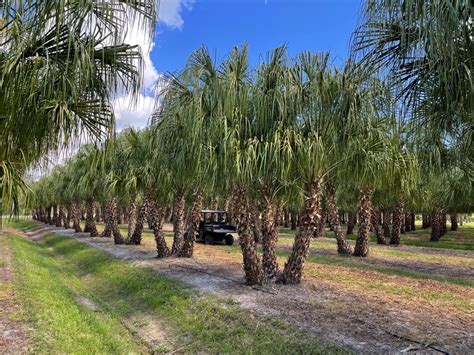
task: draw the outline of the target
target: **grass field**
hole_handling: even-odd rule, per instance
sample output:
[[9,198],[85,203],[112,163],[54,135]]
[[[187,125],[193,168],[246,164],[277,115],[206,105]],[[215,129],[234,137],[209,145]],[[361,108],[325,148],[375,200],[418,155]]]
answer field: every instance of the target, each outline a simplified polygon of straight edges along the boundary
[[[123,352],[232,352],[273,353],[342,352],[357,349],[358,342],[364,343],[364,349],[380,350],[379,342],[388,343],[391,351],[402,350],[408,346],[401,339],[411,339],[420,344],[433,344],[449,352],[464,352],[472,347],[472,339],[466,336],[474,321],[474,256],[472,249],[474,238],[474,225],[465,224],[456,232],[447,232],[452,242],[443,248],[424,240],[430,231],[421,230],[403,235],[404,246],[396,247],[371,243],[369,258],[342,257],[337,255],[335,242],[328,230],[325,238],[312,240],[305,268],[305,277],[302,287],[272,286],[277,293],[256,295],[231,288],[219,290],[219,294],[203,292],[155,271],[166,270],[180,259],[155,260],[153,235],[146,229],[142,246],[114,246],[112,239],[84,237],[101,251],[69,237],[49,235],[33,243],[11,232],[5,240],[13,255],[15,275],[14,288],[22,309],[22,319],[34,329],[33,343],[37,352]],[[209,275],[237,280],[242,278],[240,246],[196,244],[194,258],[185,263]],[[292,231],[283,229],[277,245],[278,260],[281,268],[291,249],[293,240]],[[9,225],[17,228],[33,230],[39,228],[35,222],[23,220]],[[258,302],[248,310],[242,309],[240,302],[258,296]],[[339,342],[338,332],[346,339],[358,339],[347,346]],[[172,243],[171,225],[165,225],[167,243]],[[408,239],[428,244],[420,246],[407,245]],[[109,255],[115,250],[127,261]],[[358,332],[361,324],[372,331]],[[122,234],[126,233],[126,226],[121,226]],[[97,229],[104,229],[100,222]]]
[[[56,236],[47,236],[36,244],[9,232],[5,237],[13,254],[15,277],[14,288],[22,309],[22,317],[33,327],[33,351],[43,353],[91,353],[182,352],[210,352],[214,353],[247,351],[275,353],[290,352],[341,352],[338,347],[321,343],[317,338],[299,331],[278,320],[257,316],[241,310],[230,300],[201,294],[174,280],[159,276],[150,269],[135,266],[128,262],[116,259],[103,252],[84,245],[76,241]],[[25,221],[20,226],[28,226]]]

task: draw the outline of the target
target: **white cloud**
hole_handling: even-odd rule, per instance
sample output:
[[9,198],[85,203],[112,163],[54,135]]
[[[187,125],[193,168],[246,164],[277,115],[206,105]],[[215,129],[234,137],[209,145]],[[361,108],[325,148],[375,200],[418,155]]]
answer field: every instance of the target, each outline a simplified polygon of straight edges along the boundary
[[181,29],[184,23],[181,13],[184,10],[191,10],[196,0],[158,0],[159,7],[158,16],[160,22],[169,27],[175,29]]
[[[140,46],[143,58],[143,75],[141,93],[134,104],[131,95],[126,95],[118,97],[112,102],[116,117],[117,129],[120,130],[128,126],[133,126],[139,128],[145,127],[153,111],[155,103],[155,86],[161,75],[158,72],[151,59],[151,52],[155,44],[152,38],[146,34],[142,27],[138,26],[136,23],[130,26],[125,37],[125,43]],[[183,10],[191,10],[196,0],[159,0],[159,21],[171,29],[182,29],[184,22],[181,14]]]
[[116,119],[117,130],[119,131],[126,127],[131,126],[138,128],[142,128],[146,126],[154,109],[155,103],[155,97],[140,94],[135,104],[131,96],[127,95],[119,98],[114,101],[114,108]]

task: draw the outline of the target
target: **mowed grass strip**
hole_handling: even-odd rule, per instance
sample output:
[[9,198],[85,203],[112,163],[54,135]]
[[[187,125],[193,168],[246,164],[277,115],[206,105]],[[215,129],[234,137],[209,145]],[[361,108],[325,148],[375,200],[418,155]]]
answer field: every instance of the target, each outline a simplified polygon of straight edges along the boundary
[[[129,262],[116,259],[103,252],[66,237],[47,236],[36,244],[17,236],[10,235],[9,240],[13,250],[16,279],[15,286],[24,307],[24,316],[31,322],[36,331],[37,352],[86,353],[111,352],[115,353],[176,351],[183,352],[236,353],[345,353],[344,349],[332,344],[322,342],[317,338],[275,319],[261,317],[240,309],[232,300],[224,300],[208,294],[202,294],[174,280],[161,276],[151,269],[133,265]],[[147,348],[124,324],[124,320],[133,319],[140,314],[145,314],[158,318],[168,342],[153,349]],[[96,312],[78,302],[81,298],[89,299],[100,308]]]

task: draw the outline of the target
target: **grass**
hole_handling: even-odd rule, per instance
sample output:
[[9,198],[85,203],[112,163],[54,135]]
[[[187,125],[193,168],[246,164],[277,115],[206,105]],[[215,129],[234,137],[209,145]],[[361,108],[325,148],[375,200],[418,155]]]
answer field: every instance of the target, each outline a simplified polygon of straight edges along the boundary
[[[176,350],[181,352],[228,353],[310,353],[345,352],[341,348],[321,341],[275,319],[259,317],[241,309],[233,301],[199,293],[174,280],[161,276],[151,269],[137,266],[125,261],[114,258],[103,252],[66,237],[48,235],[41,241],[33,243],[10,233],[8,240],[14,254],[15,289],[23,308],[22,314],[32,325],[35,330],[35,352],[70,353],[128,353],[156,351],[161,352]],[[124,321],[136,317],[141,314],[151,315],[159,320],[167,340],[155,349],[146,348]],[[97,311],[92,310],[82,304],[79,299],[86,299],[99,306]]]
[[[463,226],[459,226],[457,231],[453,231],[449,230],[450,226],[448,222],[448,233],[437,242],[430,241],[430,229],[421,229],[421,225],[417,224],[417,230],[406,233],[401,235],[401,243],[404,245],[433,248],[460,250],[474,250],[474,222],[469,223],[464,223]],[[286,228],[281,228],[281,233],[293,236],[296,232],[293,230]],[[357,226],[354,230],[354,234],[345,237],[349,240],[357,240]],[[327,229],[325,231],[325,237],[333,238],[334,234]],[[376,243],[376,237],[372,234],[370,238],[371,243]]]

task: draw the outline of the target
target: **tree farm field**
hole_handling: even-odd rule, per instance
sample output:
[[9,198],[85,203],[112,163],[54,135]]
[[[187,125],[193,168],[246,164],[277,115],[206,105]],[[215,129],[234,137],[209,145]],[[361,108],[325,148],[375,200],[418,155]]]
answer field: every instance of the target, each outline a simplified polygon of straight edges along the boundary
[[[425,240],[430,238],[423,230],[403,234],[401,247],[371,244],[371,254],[366,258],[351,258],[337,255],[329,230],[324,232],[328,237],[312,239],[305,267],[303,283],[291,288],[276,284],[254,287],[246,286],[241,269],[240,246],[196,244],[193,259],[155,258],[155,244],[151,230],[144,229],[142,246],[114,245],[112,238],[92,238],[86,235],[25,220],[11,223],[1,241],[1,266],[14,265],[9,280],[2,280],[2,293],[11,292],[16,309],[8,317],[21,336],[16,348],[9,348],[9,334],[2,332],[2,343],[6,351],[23,350],[42,352],[94,352],[185,353],[201,351],[212,353],[230,352],[241,353],[347,353],[365,351],[414,351],[464,353],[473,347],[474,299],[474,225],[466,223],[450,234],[451,244],[433,248]],[[283,227],[276,248],[278,261],[281,267],[291,250],[294,231]],[[164,224],[166,239],[172,240],[172,225]],[[96,226],[100,232],[105,226],[99,222]]]

